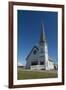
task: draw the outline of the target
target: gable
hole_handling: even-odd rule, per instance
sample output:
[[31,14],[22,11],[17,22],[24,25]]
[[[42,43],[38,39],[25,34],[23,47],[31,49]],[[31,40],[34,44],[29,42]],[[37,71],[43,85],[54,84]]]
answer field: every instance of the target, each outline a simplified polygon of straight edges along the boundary
[[34,46],[26,58],[26,60],[32,55],[30,54],[36,55],[36,54],[39,50],[37,46]]

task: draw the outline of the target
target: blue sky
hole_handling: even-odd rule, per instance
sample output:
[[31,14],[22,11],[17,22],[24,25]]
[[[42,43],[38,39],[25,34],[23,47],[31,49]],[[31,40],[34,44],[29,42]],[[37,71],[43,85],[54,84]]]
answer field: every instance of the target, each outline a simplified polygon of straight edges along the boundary
[[17,55],[18,61],[19,62],[23,64],[27,63],[26,62],[26,58],[29,53],[33,47],[33,46],[38,45],[40,36],[41,26],[42,21],[44,24],[45,35],[48,43],[48,52],[50,57],[54,58],[54,62],[57,63],[58,59],[58,46],[57,48],[58,41],[57,43],[58,35],[58,26],[57,21],[58,23],[57,19],[58,21],[58,13],[56,12],[40,11],[36,11],[22,10],[18,10],[17,17],[18,23],[16,24],[18,24],[17,28],[19,29],[17,30],[18,34],[17,36],[18,36],[17,46],[18,45],[17,49],[18,51]]

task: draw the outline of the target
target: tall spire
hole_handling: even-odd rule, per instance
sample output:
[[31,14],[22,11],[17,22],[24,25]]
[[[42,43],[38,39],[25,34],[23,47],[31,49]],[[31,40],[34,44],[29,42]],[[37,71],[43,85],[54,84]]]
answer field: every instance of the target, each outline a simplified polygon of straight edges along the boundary
[[43,23],[41,23],[41,27],[40,38],[40,43],[44,43],[46,40],[45,36],[44,27]]

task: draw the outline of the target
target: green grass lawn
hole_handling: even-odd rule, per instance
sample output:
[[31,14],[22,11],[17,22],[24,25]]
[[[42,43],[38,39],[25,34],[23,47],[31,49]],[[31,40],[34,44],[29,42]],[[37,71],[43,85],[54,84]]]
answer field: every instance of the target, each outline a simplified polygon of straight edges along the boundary
[[47,78],[54,78],[58,76],[56,72],[52,71],[53,72],[47,71],[42,72],[44,71],[40,72],[42,71],[36,71],[24,70],[18,70],[18,78],[17,76],[18,80],[24,79],[22,80],[27,79],[34,79]]

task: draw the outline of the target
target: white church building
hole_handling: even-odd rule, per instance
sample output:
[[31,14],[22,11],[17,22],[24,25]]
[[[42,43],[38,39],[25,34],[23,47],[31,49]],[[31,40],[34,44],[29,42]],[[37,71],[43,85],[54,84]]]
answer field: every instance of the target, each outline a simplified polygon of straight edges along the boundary
[[49,59],[48,50],[48,45],[46,39],[44,30],[44,26],[42,22],[41,26],[40,39],[38,45],[39,46],[34,46],[30,52],[29,53],[26,59],[26,69],[39,70],[50,70],[54,69],[54,63],[52,59],[50,57]]

